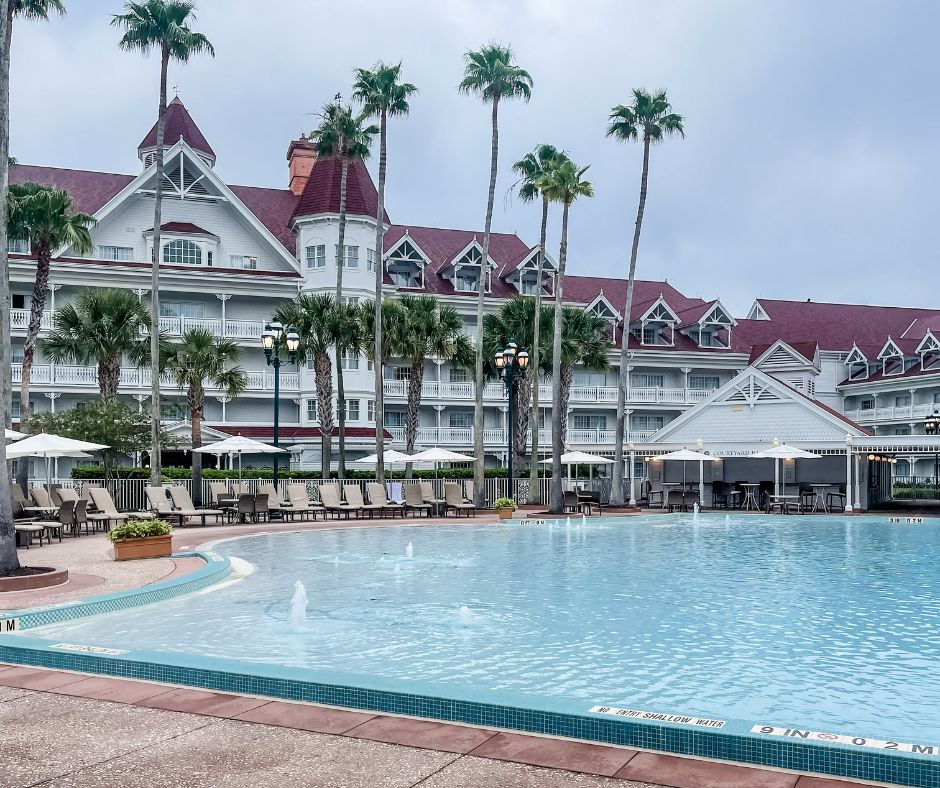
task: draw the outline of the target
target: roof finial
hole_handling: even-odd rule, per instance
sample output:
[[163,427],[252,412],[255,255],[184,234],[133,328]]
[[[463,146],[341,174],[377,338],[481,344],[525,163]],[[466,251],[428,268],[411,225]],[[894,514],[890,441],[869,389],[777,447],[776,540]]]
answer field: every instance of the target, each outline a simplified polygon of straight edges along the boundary
[[180,97],[179,96],[179,87],[180,87],[178,83],[175,83],[172,87],[173,90],[176,98]]

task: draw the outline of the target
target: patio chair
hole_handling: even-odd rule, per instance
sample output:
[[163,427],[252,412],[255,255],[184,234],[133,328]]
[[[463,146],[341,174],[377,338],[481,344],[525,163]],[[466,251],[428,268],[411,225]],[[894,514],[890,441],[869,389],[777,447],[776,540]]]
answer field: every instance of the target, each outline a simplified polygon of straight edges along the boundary
[[651,509],[654,505],[658,505],[663,508],[666,508],[665,491],[660,482],[654,483],[648,481],[649,486],[647,494],[647,503]]
[[671,512],[685,510],[685,499],[683,491],[674,489],[668,491],[665,503],[665,507]]
[[290,483],[287,487],[288,495],[290,506],[282,510],[282,515],[289,515],[292,519],[296,516],[312,515],[312,519],[316,519],[316,514],[322,512],[326,520],[326,512],[324,507],[319,504],[315,504],[310,501],[307,489],[307,485],[303,483]]
[[50,508],[57,505],[52,502],[49,492],[43,487],[31,487],[29,489],[29,493],[36,506]]
[[327,513],[331,513],[337,518],[341,513],[348,519],[352,512],[358,514],[358,507],[353,506],[348,503],[343,503],[340,498],[340,488],[338,484],[332,483],[327,484],[321,484],[319,488],[321,500]]
[[433,504],[425,503],[419,485],[417,484],[407,484],[403,486],[405,502],[404,506],[407,511],[420,513],[424,512],[430,517]]
[[174,510],[172,505],[167,498],[166,491],[163,487],[148,487],[145,487],[145,493],[151,513],[161,516],[172,516],[177,514]]
[[846,484],[839,484],[837,491],[831,491],[826,494],[826,505],[831,511],[836,503],[840,509],[845,509],[846,499]]
[[598,515],[602,515],[602,510],[601,495],[600,491],[587,490],[579,493],[579,499],[583,512],[586,508],[586,514],[591,515],[596,508]]
[[112,523],[119,524],[132,518],[143,519],[149,519],[151,514],[142,512],[119,513],[109,491],[102,487],[89,488],[89,494],[96,511],[88,515],[88,519],[95,524],[101,523],[109,531]]
[[344,496],[348,504],[357,508],[360,512],[364,514],[375,513],[380,515],[384,514],[382,505],[374,503],[366,504],[363,497],[362,490],[359,484],[343,484]]
[[811,486],[800,485],[798,489],[799,501],[799,506],[800,512],[811,511],[815,500],[815,492]]
[[444,490],[445,496],[444,507],[445,515],[452,509],[457,517],[461,512],[465,512],[469,518],[472,513],[475,517],[476,511],[476,507],[471,503],[464,503],[461,487],[458,483],[450,482],[444,484]]
[[445,500],[436,497],[432,483],[430,481],[420,480],[419,484],[424,502],[430,504],[439,506],[445,503]]
[[260,492],[253,495],[254,503],[254,519],[257,521],[270,521],[271,517],[270,500],[269,494],[265,492]]
[[395,515],[399,514],[404,518],[405,510],[405,505],[389,501],[384,486],[376,482],[369,482],[366,486],[370,501],[374,505],[378,505],[382,507],[382,514],[390,513],[394,519]]
[[87,514],[87,507],[89,502],[86,499],[80,498],[75,501],[75,506],[73,511],[74,521],[75,535],[78,536],[83,525],[86,533],[84,534],[89,535],[89,522]]
[[577,493],[573,491],[563,491],[563,499],[562,503],[563,512],[572,513],[576,513],[583,512],[583,504],[579,499]]
[[715,508],[722,506],[726,509],[735,508],[740,505],[740,500],[741,492],[738,490],[733,490],[728,482],[722,481],[714,481],[712,484],[712,507]]
[[688,490],[682,492],[683,508],[687,511],[692,511],[695,505],[698,504],[699,508],[702,508],[701,500],[699,492],[696,490]]
[[[175,512],[182,517],[200,519],[202,526],[206,526],[206,517],[215,517],[217,522],[221,522],[224,515],[224,511],[220,509],[200,509],[195,506],[187,489],[182,486],[174,486],[169,489]],[[181,520],[181,525],[185,524]]]
[[62,531],[65,526],[73,527],[73,512],[75,503],[71,501],[60,503],[57,519],[36,520],[31,523],[32,526],[40,526],[45,529],[47,542],[51,543],[52,534],[57,534],[59,542],[62,542]]
[[255,519],[255,498],[254,494],[248,493],[241,493],[238,498],[237,507],[237,516],[240,522],[247,522]]

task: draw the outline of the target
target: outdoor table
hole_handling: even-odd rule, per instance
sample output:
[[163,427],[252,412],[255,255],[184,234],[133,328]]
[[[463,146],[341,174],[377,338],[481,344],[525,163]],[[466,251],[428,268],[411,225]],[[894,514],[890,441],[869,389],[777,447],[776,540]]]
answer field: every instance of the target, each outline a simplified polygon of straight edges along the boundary
[[822,505],[824,512],[829,513],[829,509],[825,497],[825,493],[833,486],[828,483],[816,483],[810,485],[814,492],[814,501],[812,509],[813,513],[817,512],[820,505]]
[[744,490],[745,494],[741,509],[745,510],[749,510],[752,508],[759,510],[759,505],[755,493],[760,487],[760,483],[742,483],[741,486]]

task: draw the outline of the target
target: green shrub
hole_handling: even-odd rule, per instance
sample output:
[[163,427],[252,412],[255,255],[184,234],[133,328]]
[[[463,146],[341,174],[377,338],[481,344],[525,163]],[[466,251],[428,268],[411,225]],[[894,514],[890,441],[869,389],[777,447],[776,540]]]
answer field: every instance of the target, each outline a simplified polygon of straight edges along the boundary
[[495,500],[493,506],[494,509],[511,508],[509,509],[515,510],[517,507],[516,502],[511,498],[504,497],[500,497]]
[[121,540],[172,535],[172,529],[169,523],[160,519],[154,518],[150,520],[132,519],[121,525],[116,526],[109,532],[108,537],[112,542]]

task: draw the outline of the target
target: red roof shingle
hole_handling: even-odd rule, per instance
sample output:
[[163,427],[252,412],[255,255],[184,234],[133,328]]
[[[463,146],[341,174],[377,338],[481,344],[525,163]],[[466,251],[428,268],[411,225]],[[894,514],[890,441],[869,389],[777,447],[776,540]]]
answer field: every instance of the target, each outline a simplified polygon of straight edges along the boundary
[[[342,175],[342,160],[336,156],[317,159],[312,169],[304,189],[293,211],[293,218],[326,213],[338,214],[340,210],[340,203]],[[377,191],[363,159],[353,159],[348,162],[347,173],[346,206],[347,214],[353,216],[366,216],[374,219],[377,213],[378,199]]]
[[[183,104],[179,97],[175,97],[167,106],[164,145],[169,148],[182,138],[193,150],[207,155],[215,159],[215,153]],[[156,122],[138,146],[138,151],[156,146],[157,138],[157,124]]]

